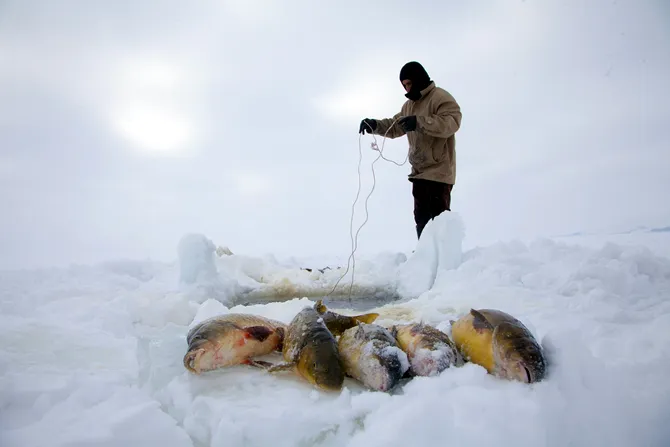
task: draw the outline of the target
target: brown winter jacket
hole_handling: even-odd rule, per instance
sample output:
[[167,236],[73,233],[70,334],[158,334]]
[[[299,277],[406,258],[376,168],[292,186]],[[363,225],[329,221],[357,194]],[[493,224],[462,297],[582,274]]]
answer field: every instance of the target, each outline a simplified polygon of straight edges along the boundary
[[426,179],[455,185],[456,170],[455,133],[460,128],[462,114],[458,104],[450,93],[431,82],[428,87],[421,91],[421,98],[417,101],[407,100],[403,105],[400,112],[392,118],[377,120],[377,126],[374,133],[383,136],[387,131],[386,136],[393,139],[406,134],[397,122],[389,129],[394,121],[403,116],[416,115],[417,119],[417,130],[407,133],[409,145],[409,161],[411,165],[411,172],[408,177],[410,181],[414,179]]

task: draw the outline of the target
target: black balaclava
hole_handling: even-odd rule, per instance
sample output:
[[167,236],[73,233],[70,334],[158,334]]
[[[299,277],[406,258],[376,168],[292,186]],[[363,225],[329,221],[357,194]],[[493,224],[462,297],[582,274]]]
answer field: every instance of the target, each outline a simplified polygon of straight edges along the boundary
[[415,61],[411,61],[403,66],[400,72],[400,81],[409,80],[412,82],[412,86],[409,92],[405,95],[407,98],[415,101],[421,98],[421,90],[425,89],[431,83],[431,79],[422,65]]

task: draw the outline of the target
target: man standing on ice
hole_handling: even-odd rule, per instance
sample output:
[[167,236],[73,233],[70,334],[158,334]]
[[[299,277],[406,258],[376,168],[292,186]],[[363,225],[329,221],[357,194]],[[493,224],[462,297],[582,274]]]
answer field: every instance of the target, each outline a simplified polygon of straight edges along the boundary
[[412,192],[414,199],[414,213],[417,235],[419,239],[427,222],[446,210],[450,212],[451,192],[455,183],[456,166],[455,143],[455,133],[459,129],[462,117],[460,107],[452,95],[445,90],[435,85],[422,65],[414,61],[404,65],[400,72],[400,80],[406,91],[407,100],[403,105],[400,112],[391,118],[379,119],[366,118],[361,121],[359,132],[386,136],[393,139],[406,134],[409,142],[409,161],[411,165],[411,172],[408,177],[412,185]]

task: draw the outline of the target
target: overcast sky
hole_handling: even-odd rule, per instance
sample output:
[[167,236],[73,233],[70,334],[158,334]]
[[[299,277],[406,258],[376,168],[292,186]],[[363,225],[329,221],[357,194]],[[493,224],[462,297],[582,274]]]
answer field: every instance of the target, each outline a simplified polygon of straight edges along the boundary
[[[406,99],[397,75],[404,62],[416,60],[462,105],[463,121],[457,136],[457,179],[451,207],[463,215],[469,244],[486,244],[502,239],[616,227],[670,224],[670,149],[668,127],[670,120],[670,8],[664,1],[486,1],[482,2],[250,0],[221,1],[119,0],[114,2],[1,0],[0,9],[0,267],[9,268],[89,262],[119,258],[175,259],[178,239],[187,232],[201,232],[236,253],[254,255],[349,255],[349,222],[356,193],[360,119],[392,117]],[[411,251],[416,243],[408,165],[399,167],[381,160],[375,164],[377,184],[369,202],[369,220],[358,238],[361,253]],[[372,136],[361,138],[363,155],[361,203],[371,188]],[[385,142],[385,155],[402,163],[407,153],[407,140],[403,137]],[[358,207],[355,229],[365,216]]]

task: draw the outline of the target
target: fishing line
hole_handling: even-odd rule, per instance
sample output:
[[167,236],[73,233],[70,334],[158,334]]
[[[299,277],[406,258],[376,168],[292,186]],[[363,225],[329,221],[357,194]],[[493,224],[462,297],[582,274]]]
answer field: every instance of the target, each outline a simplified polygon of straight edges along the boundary
[[363,222],[359,227],[354,237],[353,230],[353,224],[356,204],[359,198],[361,190],[361,171],[362,155],[361,142],[362,134],[359,135],[359,142],[358,146],[359,152],[359,158],[357,171],[358,173],[358,187],[356,197],[352,206],[352,210],[350,222],[350,234],[352,250],[347,262],[347,268],[344,273],[335,284],[333,288],[326,296],[330,296],[336,289],[341,280],[345,277],[349,270],[351,263],[352,267],[352,273],[348,299],[350,301],[354,282],[355,264],[355,255],[358,245],[358,235],[363,227],[367,222],[369,217],[368,206],[368,201],[374,191],[376,184],[376,180],[374,164],[381,158],[398,166],[403,166],[408,161],[409,153],[409,148],[405,161],[401,164],[393,160],[384,157],[383,152],[387,134],[400,118],[396,118],[384,133],[381,150],[378,146],[375,134],[371,134],[374,140],[370,145],[372,149],[378,151],[379,154],[372,163],[371,166],[373,181],[372,187],[364,202],[365,218]]

